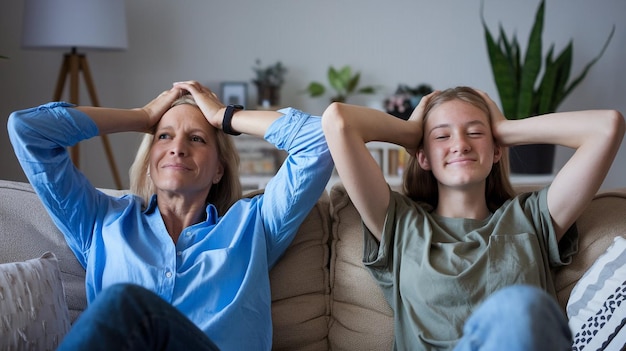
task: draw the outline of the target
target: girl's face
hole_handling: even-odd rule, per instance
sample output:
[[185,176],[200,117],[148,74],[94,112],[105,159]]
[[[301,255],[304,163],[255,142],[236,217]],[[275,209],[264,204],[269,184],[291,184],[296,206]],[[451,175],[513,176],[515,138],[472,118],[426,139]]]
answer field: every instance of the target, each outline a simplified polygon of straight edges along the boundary
[[218,158],[218,151],[215,136],[215,130],[207,121],[199,108],[188,104],[182,104],[172,108],[163,115],[157,126],[150,152],[150,176],[158,193],[163,191],[185,195],[206,197],[212,185],[218,183],[223,175],[224,170]]
[[485,181],[495,163],[501,159],[502,149],[494,143],[488,116],[480,109],[466,102],[459,100],[451,100],[436,107],[431,110],[426,121],[424,131],[423,148],[418,151],[417,160],[423,169],[432,171],[440,186],[459,187],[480,183]]

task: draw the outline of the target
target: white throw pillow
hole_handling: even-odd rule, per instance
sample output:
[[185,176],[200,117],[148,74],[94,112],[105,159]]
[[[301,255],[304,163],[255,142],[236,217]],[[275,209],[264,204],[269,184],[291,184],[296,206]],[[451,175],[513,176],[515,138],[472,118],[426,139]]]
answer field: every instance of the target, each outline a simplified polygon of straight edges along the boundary
[[626,344],[626,237],[616,237],[613,244],[603,253],[577,283],[573,289],[567,305],[567,313],[569,320],[569,325],[574,337],[573,350],[622,350]]
[[70,328],[68,308],[65,299],[58,262],[53,253],[46,252],[42,257],[26,261],[0,264],[0,350],[54,350]]

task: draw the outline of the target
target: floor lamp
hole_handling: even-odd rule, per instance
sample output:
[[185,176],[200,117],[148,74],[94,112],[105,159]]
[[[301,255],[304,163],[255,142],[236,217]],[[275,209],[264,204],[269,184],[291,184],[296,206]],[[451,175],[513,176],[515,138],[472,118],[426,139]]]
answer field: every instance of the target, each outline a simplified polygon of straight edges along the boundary
[[[78,105],[80,92],[79,80],[82,74],[92,106],[100,106],[85,53],[78,53],[78,48],[98,50],[123,50],[127,48],[127,42],[125,8],[124,0],[58,0],[54,1],[46,0],[24,0],[24,13],[22,47],[29,48],[51,49],[58,48],[65,49],[70,48],[70,52],[65,53],[58,77],[53,98],[56,102],[61,100],[66,83],[69,79],[69,102]],[[111,147],[107,135],[100,135],[114,181],[118,189],[122,189],[122,184]],[[70,147],[71,158],[77,168],[80,168],[80,144]]]

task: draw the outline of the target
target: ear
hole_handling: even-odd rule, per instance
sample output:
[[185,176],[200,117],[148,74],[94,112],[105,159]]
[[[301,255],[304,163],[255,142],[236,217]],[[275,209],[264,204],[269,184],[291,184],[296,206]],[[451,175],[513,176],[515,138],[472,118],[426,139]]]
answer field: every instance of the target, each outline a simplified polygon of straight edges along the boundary
[[431,166],[429,161],[427,157],[424,152],[423,148],[419,149],[416,155],[416,158],[419,165],[422,169],[429,171],[431,170]]
[[222,164],[220,163],[218,166],[218,168],[213,180],[213,184],[216,184],[220,182],[224,174],[224,168]]
[[502,146],[498,145],[499,144],[494,144],[494,155],[493,164],[497,164],[501,159],[503,154],[503,150]]

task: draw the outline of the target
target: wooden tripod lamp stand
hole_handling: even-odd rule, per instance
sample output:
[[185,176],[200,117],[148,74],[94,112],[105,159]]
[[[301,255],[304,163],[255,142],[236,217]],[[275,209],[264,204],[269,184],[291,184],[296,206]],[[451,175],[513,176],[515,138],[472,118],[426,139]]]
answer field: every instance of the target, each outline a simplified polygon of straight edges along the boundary
[[[92,104],[92,106],[100,106],[95,89],[85,54],[78,54],[76,48],[72,48],[71,52],[65,54],[58,78],[53,99],[55,101],[60,101],[66,81],[69,77],[70,87],[69,85],[70,97],[69,102],[76,105],[79,104],[79,77],[82,72]],[[100,136],[106,155],[117,189],[122,189],[122,184],[107,134]],[[80,169],[80,145],[78,144],[70,148],[71,158],[76,167]]]
[[[56,102],[61,99],[66,83],[69,79],[69,102],[78,105],[79,101],[79,81],[82,74],[93,106],[100,106],[85,54],[77,53],[77,48],[104,50],[123,50],[127,48],[127,40],[125,10],[125,0],[60,0],[56,1],[42,0],[24,0],[24,13],[22,46],[28,48],[71,48],[70,52],[65,54],[58,78],[53,98]],[[122,184],[107,135],[100,135],[116,187],[122,190]],[[71,158],[77,168],[80,168],[80,146],[77,144],[70,148]]]

